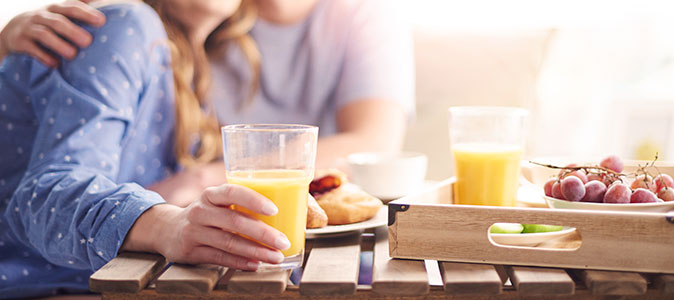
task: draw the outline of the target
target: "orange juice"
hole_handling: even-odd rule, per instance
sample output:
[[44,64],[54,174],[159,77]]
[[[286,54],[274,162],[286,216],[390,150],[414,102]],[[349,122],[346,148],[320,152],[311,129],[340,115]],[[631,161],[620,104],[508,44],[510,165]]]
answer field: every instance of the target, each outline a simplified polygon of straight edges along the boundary
[[300,254],[304,247],[305,241],[305,233],[309,187],[312,177],[307,176],[306,172],[297,170],[260,170],[256,171],[236,171],[227,173],[227,183],[242,185],[252,189],[270,199],[277,207],[279,211],[276,215],[272,216],[261,215],[240,207],[234,209],[245,212],[254,217],[277,229],[286,235],[291,244],[290,248],[281,252],[287,257]]
[[505,206],[514,206],[516,200],[522,152],[520,147],[508,145],[488,144],[455,144],[452,150],[454,155],[456,183],[454,189],[454,203],[463,204]]

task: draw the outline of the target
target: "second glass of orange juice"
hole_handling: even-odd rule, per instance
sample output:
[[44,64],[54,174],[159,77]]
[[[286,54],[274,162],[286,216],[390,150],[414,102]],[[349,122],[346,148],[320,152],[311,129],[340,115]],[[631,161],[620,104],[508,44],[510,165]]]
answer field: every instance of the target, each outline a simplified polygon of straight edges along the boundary
[[227,182],[233,184],[243,185],[270,199],[277,207],[279,211],[275,216],[266,216],[254,213],[242,207],[234,207],[234,209],[244,212],[262,221],[284,233],[291,244],[290,248],[282,251],[285,257],[284,261],[278,265],[261,265],[259,269],[281,269],[300,267],[304,256],[305,234],[309,185],[313,178],[318,128],[314,126],[300,125],[265,124],[226,125],[222,129]]
[[525,120],[528,113],[525,109],[502,107],[451,107],[450,112],[450,142],[454,160],[454,171],[456,178],[456,182],[454,186],[454,203],[461,204],[503,206],[514,206],[516,202],[517,191],[519,183],[520,165],[525,134]]

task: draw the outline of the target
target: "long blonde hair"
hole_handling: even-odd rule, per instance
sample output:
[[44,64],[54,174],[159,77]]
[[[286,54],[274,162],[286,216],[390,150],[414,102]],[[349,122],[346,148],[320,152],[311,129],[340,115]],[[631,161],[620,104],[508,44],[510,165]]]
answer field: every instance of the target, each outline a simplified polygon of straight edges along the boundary
[[[260,56],[254,41],[248,34],[257,17],[257,9],[252,0],[243,0],[239,8],[233,15],[218,26],[208,37],[204,45],[194,45],[190,40],[184,27],[167,13],[165,1],[159,0],[145,0],[145,2],[156,10],[162,21],[168,36],[171,55],[175,94],[176,122],[174,135],[175,141],[175,153],[179,164],[188,167],[211,162],[222,157],[222,145],[219,126],[212,104],[208,101],[207,96],[211,83],[210,70],[207,57],[222,54],[226,45],[234,41],[242,50],[252,69],[253,76],[250,93],[246,103],[251,101],[259,82],[260,66]],[[197,140],[196,149],[193,148]]]

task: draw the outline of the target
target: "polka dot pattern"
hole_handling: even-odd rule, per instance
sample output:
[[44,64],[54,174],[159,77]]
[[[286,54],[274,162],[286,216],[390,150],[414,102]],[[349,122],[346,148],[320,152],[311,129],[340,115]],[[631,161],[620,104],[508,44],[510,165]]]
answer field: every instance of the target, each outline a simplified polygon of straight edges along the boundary
[[[38,291],[45,297],[55,291],[53,280],[66,280],[85,291],[90,270],[98,269],[118,253],[124,234],[144,211],[163,200],[155,193],[146,191],[140,186],[148,186],[166,177],[165,170],[177,169],[172,140],[174,123],[173,78],[170,69],[160,63],[170,61],[168,48],[160,42],[166,39],[160,20],[151,8],[139,3],[112,4],[101,8],[108,21],[102,28],[91,28],[94,43],[79,52],[75,60],[62,60],[61,72],[52,72],[28,56],[9,55],[0,67],[0,145],[11,145],[0,150],[0,168],[26,170],[17,175],[0,179],[0,203],[10,211],[6,214],[0,213],[0,256],[8,255],[19,263],[9,268],[0,267],[0,291],[4,297],[17,298],[27,289]],[[14,234],[8,224],[25,230]],[[28,77],[45,79],[36,83]],[[28,246],[23,241],[38,241]],[[75,223],[71,216],[78,214]]]

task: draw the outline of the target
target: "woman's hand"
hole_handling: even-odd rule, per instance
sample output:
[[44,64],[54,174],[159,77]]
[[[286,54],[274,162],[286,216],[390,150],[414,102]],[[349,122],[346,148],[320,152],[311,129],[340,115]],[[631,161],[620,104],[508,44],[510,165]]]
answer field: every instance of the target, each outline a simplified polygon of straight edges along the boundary
[[186,207],[191,204],[194,199],[197,199],[204,189],[214,186],[218,186],[226,182],[224,162],[220,161],[184,170],[150,186],[148,189],[156,192],[162,196],[168,203],[182,207]]
[[[13,18],[0,32],[0,61],[11,52],[25,53],[36,58],[44,64],[50,67],[57,67],[59,60],[54,54],[69,59],[75,58],[77,51],[76,46],[82,48],[92,43],[92,36],[87,32],[68,18],[98,27],[102,26],[105,22],[105,16],[99,11],[85,3],[80,1],[71,0],[58,4],[53,4],[37,10],[23,13]],[[44,48],[51,50],[53,54],[48,52]]]
[[[181,208],[168,204],[156,205],[141,215],[130,231],[122,247],[123,250],[157,252],[165,256],[169,261],[194,264],[213,264],[245,270],[256,270],[259,262],[278,264],[285,258],[278,249],[283,250],[290,248],[290,243],[283,233],[260,221],[231,208],[232,205],[244,207],[254,212],[265,215],[274,215],[279,211],[270,200],[256,192],[243,186],[225,184],[220,186],[206,189],[197,201],[185,208]],[[273,248],[266,247],[254,241],[258,241]],[[240,236],[245,235],[251,239]]]

